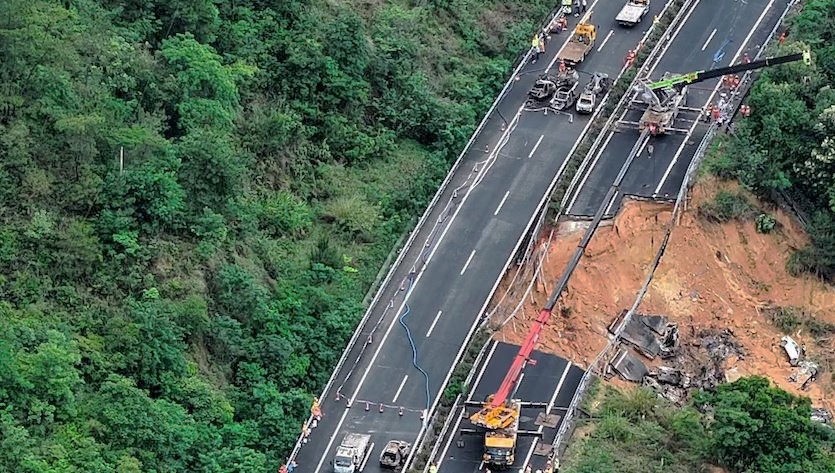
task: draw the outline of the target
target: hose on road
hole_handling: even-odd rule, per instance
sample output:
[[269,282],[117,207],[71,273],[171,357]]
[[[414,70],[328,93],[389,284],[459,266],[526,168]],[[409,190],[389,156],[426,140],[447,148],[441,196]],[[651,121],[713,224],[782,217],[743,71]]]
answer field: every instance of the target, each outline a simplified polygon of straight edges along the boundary
[[[429,380],[429,375],[419,364],[417,360],[417,351],[415,343],[410,330],[408,326],[405,322],[405,318],[409,315],[411,311],[409,305],[405,303],[403,312],[400,316],[398,320],[400,324],[404,329],[412,350],[412,363],[415,368],[422,373],[425,381],[426,409],[428,412],[431,402],[431,398]],[[414,275],[409,275],[408,282],[407,293],[412,287]]]

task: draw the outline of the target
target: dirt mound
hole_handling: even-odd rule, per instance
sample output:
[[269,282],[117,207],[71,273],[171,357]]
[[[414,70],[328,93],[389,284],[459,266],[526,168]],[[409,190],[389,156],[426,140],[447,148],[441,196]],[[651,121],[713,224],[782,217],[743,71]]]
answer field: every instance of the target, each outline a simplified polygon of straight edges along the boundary
[[[717,191],[735,188],[730,184],[708,180],[694,188],[688,207],[675,227],[669,243],[646,296],[638,309],[642,313],[663,314],[679,324],[683,344],[705,330],[729,330],[747,354],[744,358],[728,357],[723,368],[731,376],[764,374],[785,389],[811,397],[814,404],[833,410],[832,366],[835,350],[835,333],[824,336],[806,328],[807,324],[791,325],[793,338],[807,349],[808,357],[821,363],[822,372],[808,390],[801,392],[798,385],[787,380],[793,371],[780,345],[782,333],[763,313],[776,307],[791,308],[818,325],[835,324],[835,290],[813,277],[793,277],[785,270],[785,261],[794,249],[805,246],[807,239],[801,227],[789,216],[778,210],[769,211],[780,224],[770,235],[757,233],[753,222],[710,223],[699,217],[696,209],[700,203],[711,200]],[[598,230],[573,276],[548,329],[542,336],[539,349],[555,353],[582,365],[589,363],[607,342],[607,327],[621,310],[630,308],[647,276],[671,216],[672,205],[642,201],[628,201],[614,222]],[[539,284],[514,318],[498,332],[497,338],[510,342],[520,342],[583,235],[583,225],[568,223],[561,226],[550,247],[543,269],[545,286]],[[502,302],[514,306],[520,301],[517,296]]]

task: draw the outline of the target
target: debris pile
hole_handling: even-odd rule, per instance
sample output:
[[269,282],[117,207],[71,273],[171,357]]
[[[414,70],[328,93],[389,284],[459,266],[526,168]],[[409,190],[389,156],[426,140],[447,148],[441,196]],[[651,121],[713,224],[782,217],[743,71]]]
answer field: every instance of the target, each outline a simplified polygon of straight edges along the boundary
[[660,395],[674,403],[681,404],[687,401],[690,390],[712,389],[729,379],[725,369],[727,363],[734,364],[737,360],[744,359],[745,351],[735,339],[732,330],[705,329],[693,334],[692,340],[688,344],[680,345],[678,328],[676,324],[667,323],[664,316],[639,316],[628,323],[622,339],[651,361],[657,355],[666,360],[667,366],[648,368],[629,348],[621,347],[610,363],[611,370],[625,379],[652,388]]

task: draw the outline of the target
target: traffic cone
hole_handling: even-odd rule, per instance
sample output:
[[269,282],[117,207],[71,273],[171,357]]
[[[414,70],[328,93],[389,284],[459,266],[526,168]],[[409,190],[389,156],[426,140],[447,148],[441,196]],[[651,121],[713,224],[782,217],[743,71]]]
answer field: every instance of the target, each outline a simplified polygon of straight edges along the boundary
[[485,145],[484,152],[487,153],[489,152],[489,145]]
[[401,406],[399,409],[399,416],[403,416],[404,412],[404,408]]
[[381,402],[379,405],[379,412],[382,413],[384,409],[383,405]]
[[366,401],[365,404],[365,411],[369,411],[370,409],[370,402]]
[[341,400],[341,395],[337,390],[336,394],[335,401],[338,402]]

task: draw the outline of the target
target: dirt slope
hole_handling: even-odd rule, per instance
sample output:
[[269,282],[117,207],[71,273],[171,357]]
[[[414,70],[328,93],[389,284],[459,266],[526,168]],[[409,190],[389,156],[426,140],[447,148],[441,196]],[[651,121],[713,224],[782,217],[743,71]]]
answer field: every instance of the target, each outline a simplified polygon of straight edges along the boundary
[[[716,192],[734,186],[709,180],[695,187],[687,210],[676,227],[647,295],[638,309],[640,313],[663,314],[680,324],[683,344],[701,329],[731,329],[734,336],[747,352],[746,356],[727,360],[724,368],[734,375],[764,374],[788,391],[800,393],[799,386],[786,380],[792,370],[779,344],[782,334],[764,315],[768,307],[796,307],[823,321],[835,324],[835,289],[811,277],[792,278],[785,269],[785,262],[792,249],[805,245],[806,237],[797,223],[781,211],[770,211],[781,224],[769,235],[757,234],[753,222],[709,223],[699,217],[696,209],[700,203],[710,200]],[[541,340],[540,349],[564,356],[581,365],[588,363],[606,343],[606,328],[620,311],[630,308],[647,275],[671,215],[672,205],[648,202],[632,201],[627,203],[613,224],[599,229],[573,276],[563,303]],[[518,343],[568,261],[583,233],[576,225],[563,224],[551,245],[544,270],[547,289],[537,284],[533,295],[515,317],[497,333],[496,338]],[[814,404],[833,410],[834,400],[832,366],[835,350],[835,336],[816,342],[802,326],[791,334],[797,342],[805,345],[811,359],[821,362],[825,370],[804,394],[812,398]],[[515,306],[519,297],[502,302]]]

